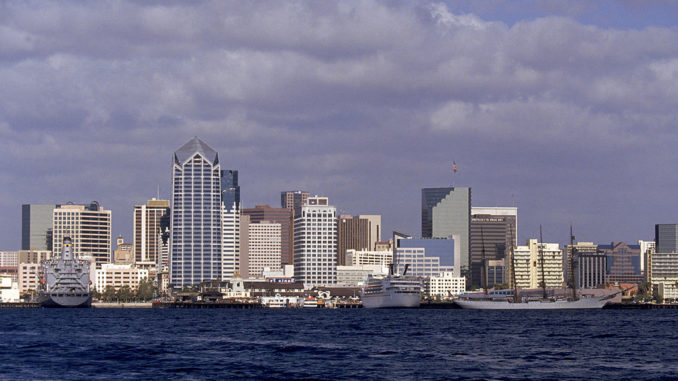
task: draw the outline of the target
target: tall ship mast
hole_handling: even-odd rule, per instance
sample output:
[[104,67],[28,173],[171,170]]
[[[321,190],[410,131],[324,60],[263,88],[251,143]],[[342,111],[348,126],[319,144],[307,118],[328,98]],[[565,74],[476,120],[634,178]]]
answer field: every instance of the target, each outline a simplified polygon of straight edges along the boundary
[[88,261],[79,259],[73,252],[73,244],[70,237],[64,237],[62,244],[62,253],[60,257],[55,257],[41,262],[42,272],[43,276],[40,283],[38,298],[43,307],[63,307],[68,308],[87,307],[91,307],[92,294],[90,290],[90,262]]

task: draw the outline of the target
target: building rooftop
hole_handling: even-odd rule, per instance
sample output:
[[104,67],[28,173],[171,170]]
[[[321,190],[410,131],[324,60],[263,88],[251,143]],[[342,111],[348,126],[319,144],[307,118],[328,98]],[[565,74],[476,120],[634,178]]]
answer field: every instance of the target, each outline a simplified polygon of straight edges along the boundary
[[183,164],[197,153],[201,154],[203,157],[213,165],[218,164],[218,153],[208,145],[197,137],[194,137],[181,147],[175,152],[175,161],[179,164]]

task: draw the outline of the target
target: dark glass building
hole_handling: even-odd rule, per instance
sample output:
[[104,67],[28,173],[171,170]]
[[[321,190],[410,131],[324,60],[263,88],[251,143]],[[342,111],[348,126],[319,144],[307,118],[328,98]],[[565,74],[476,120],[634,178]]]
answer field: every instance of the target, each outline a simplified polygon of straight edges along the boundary
[[221,177],[222,199],[227,211],[240,210],[240,188],[238,184],[238,170],[221,170]]
[[53,209],[60,207],[60,204],[24,204],[22,207],[22,233],[21,250],[52,250]]
[[[499,279],[503,282],[508,281],[506,275],[498,273],[507,271],[506,262],[501,260],[510,260],[510,250],[516,243],[517,208],[512,207],[478,208],[472,207],[470,255],[470,286],[484,287],[486,275],[488,288],[494,286]],[[490,270],[490,261],[494,263]]]
[[678,224],[655,224],[655,233],[656,253],[678,253]]

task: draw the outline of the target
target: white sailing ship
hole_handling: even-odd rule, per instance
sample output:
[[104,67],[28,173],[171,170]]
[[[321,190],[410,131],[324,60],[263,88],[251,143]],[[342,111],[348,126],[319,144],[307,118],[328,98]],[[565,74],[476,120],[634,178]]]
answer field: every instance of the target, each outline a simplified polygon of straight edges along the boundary
[[[469,294],[463,295],[454,302],[463,309],[496,310],[546,310],[569,309],[602,309],[614,295],[607,295],[600,297],[585,295],[577,295],[576,290],[572,288],[572,297],[563,297],[547,296],[546,283],[542,281],[543,297],[520,296],[515,278],[515,263],[511,266],[512,280],[515,288],[512,291],[506,290],[500,290],[478,294]],[[543,254],[540,243],[539,253],[541,258],[541,263],[542,279],[545,279],[544,274],[544,265]],[[571,243],[573,246],[574,240],[571,227],[570,230]],[[541,230],[540,225],[540,242],[543,242]],[[513,260],[513,247],[511,253],[511,260]],[[574,286],[574,280],[572,280],[572,286]],[[574,254],[570,257],[574,258]],[[487,284],[485,288],[487,291]]]

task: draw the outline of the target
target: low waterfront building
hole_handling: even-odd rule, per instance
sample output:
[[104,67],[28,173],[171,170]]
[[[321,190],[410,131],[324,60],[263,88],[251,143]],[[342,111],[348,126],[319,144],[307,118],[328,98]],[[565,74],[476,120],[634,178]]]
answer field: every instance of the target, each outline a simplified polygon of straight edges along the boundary
[[430,277],[424,282],[426,295],[431,298],[447,298],[464,293],[466,290],[466,278],[464,277],[457,276],[452,272],[443,272],[438,276],[434,276]]
[[101,269],[96,270],[95,287],[97,291],[102,292],[109,286],[113,287],[116,290],[126,286],[133,290],[137,288],[142,279],[148,279],[150,273],[145,269],[139,269],[129,264],[125,265],[113,264],[104,264]]
[[0,276],[0,303],[13,303],[20,302],[20,294],[18,284],[11,276]]
[[280,282],[258,281],[244,281],[244,287],[253,297],[266,296],[274,296],[279,293],[282,296],[304,296],[307,292],[304,288],[304,282]]
[[356,265],[354,266],[337,266],[337,286],[346,287],[355,287],[364,285],[369,275],[388,275],[388,266],[380,265]]
[[391,251],[367,251],[350,249],[346,251],[346,265],[349,266],[374,265],[387,266],[393,263],[393,255]]
[[41,264],[31,263],[20,263],[18,270],[18,283],[19,291],[22,295],[27,292],[36,291],[38,287],[40,280],[42,277],[41,268]]

